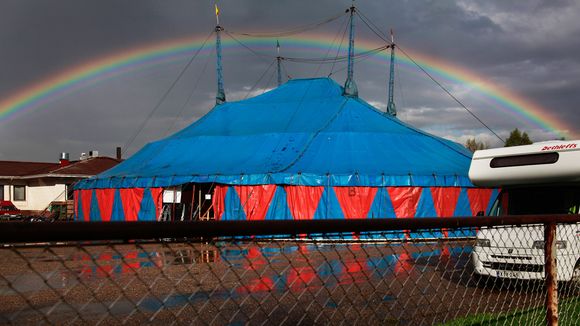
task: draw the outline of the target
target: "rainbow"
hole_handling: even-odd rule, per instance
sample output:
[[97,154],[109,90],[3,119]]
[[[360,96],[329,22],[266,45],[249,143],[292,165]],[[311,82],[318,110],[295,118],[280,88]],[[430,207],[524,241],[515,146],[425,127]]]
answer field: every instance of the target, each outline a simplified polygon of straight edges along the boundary
[[[19,90],[0,101],[0,122],[9,120],[43,106],[58,98],[95,83],[140,69],[166,63],[174,63],[190,56],[204,44],[206,37],[197,35],[137,47],[95,59],[62,71],[57,74]],[[574,128],[555,118],[549,110],[507,89],[501,88],[490,81],[465,68],[424,53],[404,49],[414,60],[433,75],[451,82],[467,85],[481,94],[494,103],[493,107],[504,111],[521,120],[561,137],[572,138]],[[327,34],[306,34],[299,37],[284,38],[282,42],[284,49],[307,51],[310,57],[312,52],[326,53],[329,47],[335,45],[335,50],[330,53],[335,53],[337,45],[332,43],[334,36]],[[239,37],[240,40],[258,50],[274,55],[274,40],[265,38]],[[382,46],[382,43],[357,38],[356,43],[357,51],[366,51]],[[225,50],[231,48],[240,51],[246,51],[238,42],[226,36],[221,40]],[[397,59],[400,64],[416,69],[414,63],[405,56],[399,54]],[[213,49],[211,39],[201,52],[207,54]],[[376,56],[384,62],[388,53],[382,52]]]

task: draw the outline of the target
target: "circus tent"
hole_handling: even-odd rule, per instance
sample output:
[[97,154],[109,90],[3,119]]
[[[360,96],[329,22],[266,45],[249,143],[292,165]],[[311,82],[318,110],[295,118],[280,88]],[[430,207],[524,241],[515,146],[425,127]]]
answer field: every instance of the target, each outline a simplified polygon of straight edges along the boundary
[[[414,128],[395,117],[378,110],[359,97],[344,95],[344,88],[329,78],[292,80],[262,95],[242,101],[219,104],[198,121],[171,136],[147,145],[130,158],[108,171],[78,183],[75,189],[75,210],[77,219],[84,221],[156,221],[162,219],[164,191],[180,189],[182,201],[190,205],[182,208],[181,220],[195,218],[194,207],[201,207],[201,201],[209,201],[206,211],[216,220],[242,220],[424,217],[471,216],[486,210],[496,196],[496,190],[473,187],[467,176],[472,154],[461,145]],[[195,195],[195,189],[204,189],[204,199]]]
[[219,24],[219,17],[216,9],[216,69],[217,83],[216,104],[210,112],[191,125],[169,137],[149,144],[125,161],[108,171],[80,182],[75,187],[75,217],[83,221],[138,221],[181,220],[211,218],[218,220],[287,220],[373,218],[470,216],[486,210],[497,194],[495,190],[473,187],[467,176],[472,153],[460,145],[415,128],[397,119],[393,98],[395,45],[392,34],[390,43],[374,51],[391,50],[388,112],[381,112],[359,97],[354,77],[354,18],[357,11],[353,4],[345,13],[349,15],[348,70],[344,88],[329,78],[295,79],[281,85],[280,54],[276,59],[278,63],[278,87],[259,96],[236,102],[227,102],[224,90],[221,60],[221,34],[224,30]]

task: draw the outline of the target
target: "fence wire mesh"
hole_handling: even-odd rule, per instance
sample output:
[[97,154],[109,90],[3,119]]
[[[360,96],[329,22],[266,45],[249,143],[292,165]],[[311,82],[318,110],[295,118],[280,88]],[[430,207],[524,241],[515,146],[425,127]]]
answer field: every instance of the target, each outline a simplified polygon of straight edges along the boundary
[[[219,237],[211,239],[162,239],[154,241],[49,243],[45,244],[5,244],[0,251],[0,322],[6,324],[197,324],[201,325],[340,324],[456,324],[545,325],[544,246],[544,225],[514,227],[490,227],[361,233],[321,234],[290,236]],[[578,259],[580,255],[578,240],[579,228],[575,223],[557,227],[558,292],[560,324],[576,324],[580,314]]]

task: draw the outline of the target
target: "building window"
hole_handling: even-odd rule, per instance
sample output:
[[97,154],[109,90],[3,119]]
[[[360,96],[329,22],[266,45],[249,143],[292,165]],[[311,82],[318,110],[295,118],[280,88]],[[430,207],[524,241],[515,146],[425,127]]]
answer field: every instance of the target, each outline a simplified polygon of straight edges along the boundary
[[13,196],[13,200],[16,201],[25,201],[26,199],[26,186],[19,186],[15,185],[13,189],[14,189]]
[[4,200],[4,185],[0,184],[0,200]]

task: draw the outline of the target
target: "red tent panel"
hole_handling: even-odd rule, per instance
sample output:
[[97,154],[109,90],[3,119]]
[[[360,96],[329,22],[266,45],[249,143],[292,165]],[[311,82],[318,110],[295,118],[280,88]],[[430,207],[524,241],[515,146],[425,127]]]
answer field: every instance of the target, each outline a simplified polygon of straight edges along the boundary
[[276,189],[276,184],[270,184],[268,185],[233,186],[235,189],[239,196],[241,204],[246,215],[246,220],[264,220],[270,204]]
[[366,218],[377,192],[378,188],[374,187],[333,187],[345,217],[348,219],[357,218]]
[[221,185],[219,184],[214,187],[214,191],[212,199],[212,203],[214,212],[215,219],[217,220],[221,220],[221,218],[225,210],[225,196],[229,186],[225,185]]
[[471,188],[467,190],[468,196],[472,213],[475,216],[478,212],[483,211],[485,214],[489,203],[491,196],[493,192],[493,189],[485,189]]
[[81,190],[81,201],[84,220],[85,221],[90,221],[90,210],[92,195],[92,189],[88,189],[90,190]]
[[317,208],[324,189],[322,186],[285,186],[288,204],[294,220],[309,220],[313,219],[314,214]]
[[144,192],[144,188],[129,188],[125,189],[120,189],[120,194],[122,201],[125,218],[126,221],[137,221],[140,208]]
[[392,201],[395,213],[397,218],[408,217],[414,217],[416,212],[418,202],[421,195],[422,189],[421,187],[388,187],[387,190]]
[[102,221],[106,222],[110,221],[112,213],[114,199],[115,189],[95,189],[97,199],[101,218]]
[[438,217],[448,217],[453,216],[461,190],[461,188],[457,187],[433,187],[430,188],[433,199],[434,204]]

